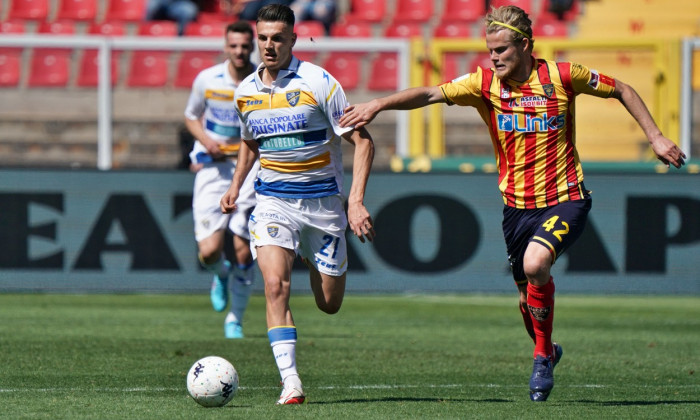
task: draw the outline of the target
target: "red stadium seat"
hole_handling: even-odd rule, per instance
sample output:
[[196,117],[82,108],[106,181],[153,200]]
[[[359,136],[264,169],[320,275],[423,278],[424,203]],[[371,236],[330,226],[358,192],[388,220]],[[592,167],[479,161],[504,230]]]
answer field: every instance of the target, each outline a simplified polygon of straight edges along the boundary
[[109,22],[114,21],[141,22],[144,19],[145,15],[146,0],[109,0],[105,14],[104,20]]
[[10,0],[9,8],[6,20],[20,19],[37,20],[46,20],[49,14],[49,7],[50,3],[49,0]]
[[468,66],[468,72],[475,72],[477,67],[479,66],[485,69],[489,69],[493,67],[493,63],[490,59],[490,54],[487,52],[481,52],[483,53],[478,53],[473,57]]
[[359,85],[361,72],[361,58],[356,55],[351,55],[341,52],[331,52],[328,56],[323,66],[332,76],[336,78],[345,91],[347,91],[356,89]]
[[62,49],[38,48],[33,51],[30,67],[30,73],[28,83],[28,87],[63,87],[68,84],[70,75],[70,50]]
[[[62,87],[68,84],[70,76],[71,58],[72,50],[65,48],[35,48],[32,55],[28,83],[28,87]],[[62,22],[42,22],[39,26],[37,32],[39,33],[61,35],[70,35],[75,34],[75,23],[68,21]]]
[[201,23],[214,24],[220,24],[224,26],[229,23],[234,23],[238,18],[234,16],[230,16],[220,12],[216,12],[200,11],[197,17],[197,22]]
[[490,5],[497,8],[499,7],[511,5],[516,6],[522,9],[529,15],[531,19],[534,17],[532,4],[532,0],[490,0]]
[[[0,47],[0,86],[5,87],[17,86],[20,82],[22,71],[22,56],[23,48],[19,47]],[[18,20],[16,21],[10,21],[0,22],[0,34],[20,34],[25,33],[25,22]]]
[[186,36],[211,37],[224,38],[226,28],[224,23],[214,22],[204,22],[198,21],[196,22],[191,22],[185,27],[184,34]]
[[547,19],[541,17],[536,20],[533,26],[533,37],[567,37],[569,32],[568,24],[566,21]]
[[[81,61],[77,81],[77,85],[83,87],[94,87],[98,85],[98,50],[92,49],[83,50],[83,55]],[[87,32],[91,34],[107,36],[123,36],[127,33],[125,24],[121,22],[107,22],[103,23],[94,23],[90,25]],[[121,55],[121,51],[112,51],[111,60],[111,82],[114,87],[119,79],[119,59]]]
[[429,21],[433,15],[433,0],[396,0],[396,12],[393,19],[395,21],[407,21],[425,23]]
[[58,7],[55,18],[57,20],[95,21],[97,13],[97,0],[59,0]]
[[[371,75],[367,86],[369,90],[381,91],[386,90],[396,90],[398,83],[398,60],[397,53],[389,52],[382,52],[371,62]],[[403,38],[407,39],[422,36],[422,24],[415,22],[394,22],[385,29],[384,36],[390,38]]]
[[[128,87],[161,87],[167,84],[169,72],[169,62],[170,52],[166,51],[134,51],[132,54],[129,74],[127,80]],[[151,21],[140,23],[137,31],[139,35],[144,36],[167,37],[177,37],[177,23],[170,21]]]
[[398,59],[396,53],[381,53],[371,62],[371,74],[367,86],[368,89],[374,91],[393,91],[397,90],[398,84]]
[[21,77],[22,54],[21,49],[14,49],[14,51],[8,48],[3,48],[0,52],[0,87],[13,87],[18,85]]
[[187,51],[182,53],[181,57],[178,62],[174,83],[174,87],[190,89],[195,78],[201,71],[214,65],[217,63],[218,53],[212,52]]
[[353,22],[337,22],[332,25],[330,32],[331,36],[336,37],[359,38],[368,38],[373,36],[371,23],[360,21],[355,21]]
[[484,17],[486,11],[485,6],[485,2],[482,0],[444,0],[445,5],[441,17],[441,22],[456,21],[466,23],[474,22]]
[[302,21],[295,24],[294,30],[297,35],[298,40],[306,40],[310,38],[320,38],[326,35],[324,26],[321,22],[317,21]]
[[[471,28],[467,23],[454,21],[444,22],[435,28],[433,35],[436,38],[468,38],[471,34]],[[443,60],[441,68],[441,77],[443,81],[452,80],[461,75],[460,67],[460,63],[466,55],[464,53],[452,52],[448,52],[443,54]]]
[[356,20],[375,23],[383,21],[386,17],[387,9],[386,0],[351,0],[350,5],[350,11],[344,16],[347,21],[354,21]]

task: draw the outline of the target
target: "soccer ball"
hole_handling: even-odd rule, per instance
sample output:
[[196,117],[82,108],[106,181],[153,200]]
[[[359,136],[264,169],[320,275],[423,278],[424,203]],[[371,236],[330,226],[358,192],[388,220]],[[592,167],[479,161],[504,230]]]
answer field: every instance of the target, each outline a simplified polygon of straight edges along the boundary
[[225,359],[217,356],[207,356],[195,362],[190,369],[187,376],[187,388],[190,395],[196,402],[205,407],[220,407],[225,405],[232,400],[238,388],[239,380],[237,372],[232,364]]

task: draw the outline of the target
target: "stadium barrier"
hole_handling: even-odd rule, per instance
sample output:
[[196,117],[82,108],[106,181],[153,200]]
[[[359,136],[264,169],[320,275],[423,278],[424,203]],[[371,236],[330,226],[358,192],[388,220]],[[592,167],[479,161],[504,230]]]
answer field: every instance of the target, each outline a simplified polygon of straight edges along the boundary
[[[127,37],[107,37],[95,35],[64,36],[40,34],[4,35],[0,36],[0,47],[31,48],[47,48],[98,49],[98,98],[97,169],[108,170],[112,168],[112,96],[110,60],[113,50],[133,51],[146,50],[181,51],[222,51],[222,42],[220,38],[192,38],[180,37],[172,39],[133,36]],[[413,61],[411,43],[407,40],[376,38],[364,40],[359,44],[356,39],[340,38],[320,38],[316,40],[299,40],[295,45],[294,52],[328,52],[333,51],[356,52],[392,52],[397,54],[398,89],[409,88],[411,65]],[[396,155],[404,157],[408,156],[408,128],[409,114],[400,112],[396,117]]]
[[[193,175],[183,171],[64,171],[0,170],[0,292],[108,292],[208,293],[211,276],[198,265],[191,210]],[[364,203],[376,221],[376,241],[363,244],[348,234],[348,291],[358,293],[475,293],[515,293],[500,227],[502,206],[495,173],[456,174],[452,173],[414,174],[372,173]],[[586,187],[593,190],[593,209],[581,239],[555,263],[553,271],[558,293],[700,294],[700,185],[696,175],[672,172],[665,174],[629,172],[588,172]],[[292,286],[297,293],[309,293],[308,275],[302,264],[293,276]],[[259,276],[255,286],[258,293],[263,289]]]
[[[679,40],[627,39],[604,40],[558,39],[541,39],[535,42],[535,56],[551,59],[561,59],[563,53],[598,52],[610,52],[618,54],[596,69],[605,72],[611,67],[617,70],[622,70],[624,74],[611,73],[611,75],[629,83],[637,89],[649,107],[662,132],[670,138],[676,140],[680,139],[681,89],[681,46]],[[603,124],[601,120],[579,123],[577,143],[583,159],[587,159],[586,144],[599,142],[603,148],[599,153],[590,152],[588,160],[643,160],[652,158],[641,129],[623,122],[633,121],[632,117],[627,115],[622,107],[616,107],[610,111],[600,111],[602,104],[596,97],[591,113],[612,119],[602,133],[593,126]],[[446,157],[444,112],[442,106],[431,106],[429,110],[427,137],[424,144],[421,127],[417,127],[411,140],[411,150],[419,154],[425,154],[433,158]],[[432,85],[442,83],[442,64],[447,53],[467,53],[484,52],[484,40],[436,38],[431,43],[428,55],[432,68],[430,80]],[[630,60],[630,55],[645,52],[652,54],[652,68],[626,68],[616,66],[616,61]],[[630,130],[634,132],[632,138],[615,150],[611,150],[611,137],[619,143],[621,137],[629,136]],[[690,152],[689,133],[685,133],[679,144],[689,147],[685,151]],[[580,98],[577,107],[578,113],[584,112],[580,102],[587,98]],[[689,85],[685,84],[683,89],[686,94]],[[643,148],[644,152],[637,152],[636,148]],[[584,65],[593,66],[585,60]],[[683,63],[688,64],[689,57]]]

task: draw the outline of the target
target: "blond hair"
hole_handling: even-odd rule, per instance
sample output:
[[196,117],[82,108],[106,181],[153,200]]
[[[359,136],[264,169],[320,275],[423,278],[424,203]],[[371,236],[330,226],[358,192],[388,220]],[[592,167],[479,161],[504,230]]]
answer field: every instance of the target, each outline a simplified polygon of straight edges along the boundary
[[518,41],[525,38],[529,39],[531,44],[533,43],[532,34],[532,23],[527,14],[524,10],[516,6],[509,5],[497,8],[492,7],[491,13],[487,14],[486,19],[486,33],[488,34],[497,32],[503,30],[509,30],[512,35],[512,41]]

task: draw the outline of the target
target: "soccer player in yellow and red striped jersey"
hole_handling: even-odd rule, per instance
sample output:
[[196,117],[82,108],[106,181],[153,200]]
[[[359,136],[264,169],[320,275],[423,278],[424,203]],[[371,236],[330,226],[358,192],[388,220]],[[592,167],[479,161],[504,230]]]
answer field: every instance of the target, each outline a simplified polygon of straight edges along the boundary
[[531,22],[524,10],[514,6],[505,6],[493,9],[486,17],[486,44],[494,67],[489,69],[478,68],[476,72],[437,86],[412,88],[381,98],[348,107],[340,121],[341,125],[360,127],[371,122],[382,109],[409,110],[437,103],[475,107],[489,129],[498,166],[498,183],[504,202],[503,231],[514,279],[520,294],[520,310],[527,329],[535,344],[533,372],[530,379],[530,398],[534,401],[545,401],[554,385],[553,369],[563,354],[561,346],[552,342],[552,325],[554,310],[554,285],[550,270],[555,261],[581,234],[591,207],[591,198],[583,183],[583,173],[576,149],[574,111],[575,97],[581,93],[619,100],[640,125],[657,157],[667,165],[682,166],[686,156],[672,141],[663,136],[642,100],[633,88],[620,81],[579,64],[536,59],[532,56],[533,44]]

